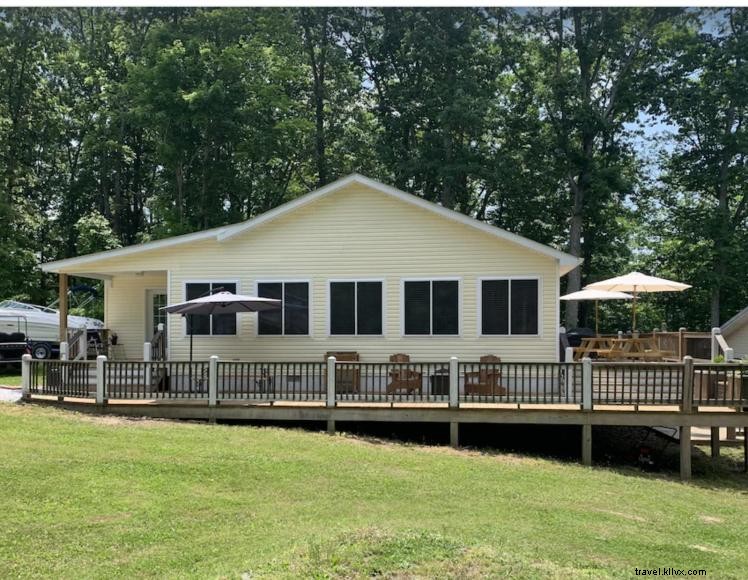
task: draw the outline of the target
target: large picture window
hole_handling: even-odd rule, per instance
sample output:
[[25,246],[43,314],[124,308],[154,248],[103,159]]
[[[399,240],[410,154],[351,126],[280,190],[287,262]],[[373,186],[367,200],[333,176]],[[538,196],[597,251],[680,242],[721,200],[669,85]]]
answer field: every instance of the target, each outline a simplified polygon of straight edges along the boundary
[[539,284],[537,279],[496,279],[481,281],[481,315],[482,335],[537,335],[539,322]]
[[382,281],[337,281],[330,283],[330,311],[330,335],[382,335],[382,316],[383,312],[382,299]]
[[[215,315],[186,315],[186,334],[203,335],[237,335],[236,314],[217,314]],[[191,300],[224,291],[236,293],[237,287],[235,282],[187,282],[185,288],[186,300]]]
[[409,335],[459,335],[459,282],[455,280],[419,280],[417,281],[405,281],[403,286],[404,334]]
[[261,282],[257,284],[259,297],[277,299],[282,300],[282,308],[258,313],[258,335],[309,335],[309,282],[277,282]]

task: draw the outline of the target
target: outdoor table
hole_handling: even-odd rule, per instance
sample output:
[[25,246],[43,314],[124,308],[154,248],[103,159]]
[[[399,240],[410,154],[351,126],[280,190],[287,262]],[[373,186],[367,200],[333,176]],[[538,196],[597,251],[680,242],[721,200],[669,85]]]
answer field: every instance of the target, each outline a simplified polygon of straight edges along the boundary
[[579,360],[592,354],[599,356],[607,356],[607,355],[611,348],[611,337],[596,336],[596,337],[583,338],[581,341],[581,345],[575,349],[576,360]]
[[606,357],[612,359],[639,360],[648,360],[661,361],[665,356],[674,354],[668,351],[661,351],[653,337],[628,337],[624,338],[612,338],[610,341],[610,350]]

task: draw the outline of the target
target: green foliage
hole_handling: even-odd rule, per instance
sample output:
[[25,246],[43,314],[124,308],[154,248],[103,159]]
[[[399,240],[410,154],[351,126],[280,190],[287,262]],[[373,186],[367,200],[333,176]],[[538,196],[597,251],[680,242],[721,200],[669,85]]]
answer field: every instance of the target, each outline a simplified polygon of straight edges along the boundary
[[[562,291],[637,268],[694,284],[687,294],[646,297],[641,309],[643,325],[702,328],[724,320],[748,303],[748,203],[746,194],[746,11],[631,8],[498,9],[466,8],[266,9],[228,8],[7,8],[0,18],[0,296],[47,302],[54,293],[54,281],[35,268],[41,262],[241,221],[355,170],[433,201],[584,258],[583,266],[562,282]],[[646,119],[672,128],[673,133],[658,158]],[[567,323],[592,325],[592,305],[569,303]],[[628,323],[624,305],[604,305],[610,331]]]

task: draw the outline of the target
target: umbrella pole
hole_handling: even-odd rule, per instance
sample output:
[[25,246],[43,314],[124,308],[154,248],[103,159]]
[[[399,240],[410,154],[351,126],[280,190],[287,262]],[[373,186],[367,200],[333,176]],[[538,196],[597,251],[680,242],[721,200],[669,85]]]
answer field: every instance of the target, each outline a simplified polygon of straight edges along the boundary
[[595,332],[596,330],[596,336],[599,336],[599,301],[595,299],[595,313],[596,327]]
[[636,331],[636,313],[637,297],[637,293],[636,289],[634,289],[633,294],[633,299],[632,308],[633,306],[632,315],[633,320],[632,325],[632,333]]

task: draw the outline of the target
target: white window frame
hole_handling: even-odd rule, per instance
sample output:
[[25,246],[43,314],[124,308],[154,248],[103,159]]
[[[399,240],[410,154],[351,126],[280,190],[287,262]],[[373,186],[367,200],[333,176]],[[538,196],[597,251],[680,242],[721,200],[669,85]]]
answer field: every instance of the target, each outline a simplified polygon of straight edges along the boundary
[[[400,332],[402,337],[407,338],[433,338],[437,339],[441,338],[450,339],[458,338],[462,337],[463,329],[463,281],[462,277],[453,276],[445,277],[433,276],[435,277],[424,276],[420,277],[414,277],[402,278],[400,282]],[[434,334],[433,331],[434,326],[433,321],[433,287],[430,283],[430,334],[405,334],[405,293],[404,289],[407,282],[436,282],[438,281],[454,281],[458,282],[457,314],[458,318],[458,332],[455,334]]]
[[[495,338],[511,337],[520,339],[525,338],[541,338],[543,335],[543,277],[535,274],[529,274],[527,275],[499,276],[483,276],[477,278],[477,316],[476,320],[478,327],[478,337]],[[511,280],[536,280],[538,284],[537,306],[538,310],[538,332],[534,334],[512,334],[511,318],[512,314],[511,309]],[[504,280],[509,281],[508,290],[508,330],[507,334],[485,334],[483,331],[482,308],[482,286],[484,281],[501,281]]]
[[289,339],[312,336],[313,320],[313,288],[311,279],[280,278],[269,276],[265,276],[254,281],[254,292],[255,296],[259,296],[259,284],[282,284],[282,296],[285,296],[285,283],[307,283],[308,287],[308,330],[306,334],[285,334],[285,305],[282,305],[281,312],[281,334],[263,334],[259,333],[259,314],[255,325],[254,336],[261,339],[281,339],[279,338]]
[[[219,278],[217,279],[192,279],[184,280],[182,284],[182,296],[184,301],[187,301],[187,284],[212,284],[236,284],[236,294],[241,294],[241,282],[239,279]],[[241,336],[241,327],[239,319],[237,317],[235,334],[223,334],[217,335],[212,333],[212,317],[210,320],[210,334],[196,334],[192,336],[220,338]],[[187,330],[187,317],[182,315],[182,338],[190,338]]]
[[[371,338],[380,338],[386,336],[386,278],[336,278],[327,280],[327,336],[330,338],[352,338],[352,337],[364,339]],[[381,316],[381,334],[358,334],[357,289],[357,282],[376,282],[381,283],[382,311]],[[332,334],[331,329],[331,285],[334,283],[352,283],[356,284],[354,287],[354,318],[355,334]]]

